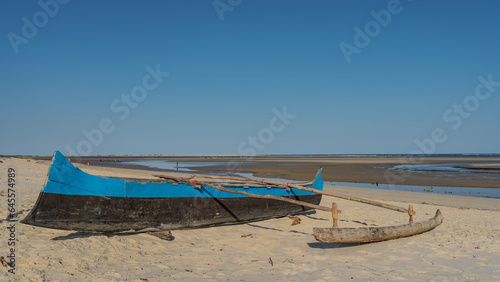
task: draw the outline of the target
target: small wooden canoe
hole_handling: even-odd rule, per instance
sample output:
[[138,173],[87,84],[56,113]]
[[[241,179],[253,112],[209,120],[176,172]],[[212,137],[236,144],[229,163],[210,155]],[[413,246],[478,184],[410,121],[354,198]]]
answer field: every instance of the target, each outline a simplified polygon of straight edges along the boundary
[[345,228],[313,228],[313,232],[316,240],[323,242],[336,243],[358,243],[375,242],[400,238],[419,234],[430,230],[436,227],[442,223],[443,217],[439,209],[437,211],[434,217],[424,221],[396,226],[378,227]]

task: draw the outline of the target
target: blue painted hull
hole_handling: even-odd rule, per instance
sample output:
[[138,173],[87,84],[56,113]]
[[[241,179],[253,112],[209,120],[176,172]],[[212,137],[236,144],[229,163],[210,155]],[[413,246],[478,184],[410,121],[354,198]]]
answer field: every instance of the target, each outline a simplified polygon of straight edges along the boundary
[[[111,232],[134,230],[165,230],[268,218],[275,217],[308,210],[309,208],[275,200],[251,198],[243,195],[230,193],[204,186],[196,188],[189,184],[158,181],[152,182],[139,182],[113,178],[104,178],[88,174],[75,167],[59,152],[55,152],[45,185],[32,211],[22,222],[28,224],[44,227],[69,230]],[[251,187],[246,188],[225,187],[255,194],[287,197],[319,205],[321,195],[292,188],[288,191],[282,188]],[[311,187],[322,191],[323,182],[319,173]]]

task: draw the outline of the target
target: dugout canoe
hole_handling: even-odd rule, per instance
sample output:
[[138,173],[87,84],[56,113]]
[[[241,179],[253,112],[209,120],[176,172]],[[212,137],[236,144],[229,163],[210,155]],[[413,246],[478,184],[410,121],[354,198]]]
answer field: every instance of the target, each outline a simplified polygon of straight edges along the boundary
[[[60,152],[55,151],[46,182],[32,210],[21,222],[25,224],[48,228],[89,232],[107,232],[169,230],[264,219],[284,216],[309,210],[312,208],[278,200],[255,198],[218,190],[207,186],[186,182],[171,182],[165,179],[157,179],[145,181],[100,177],[83,172],[66,159]],[[255,183],[249,183],[233,187],[225,185],[224,188],[260,195],[271,195],[283,197],[318,205],[321,200],[321,194],[295,189]],[[320,170],[315,179],[305,186],[319,190],[324,189]]]
[[434,217],[424,221],[395,226],[379,227],[344,228],[313,228],[313,232],[315,239],[322,242],[335,243],[362,243],[375,242],[400,238],[420,234],[433,229],[442,223],[443,217],[439,209],[438,209]]

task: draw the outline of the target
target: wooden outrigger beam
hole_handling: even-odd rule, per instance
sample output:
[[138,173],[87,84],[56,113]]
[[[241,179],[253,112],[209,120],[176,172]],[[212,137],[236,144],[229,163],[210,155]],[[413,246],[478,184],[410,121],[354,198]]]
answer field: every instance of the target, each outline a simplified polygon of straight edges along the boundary
[[[262,195],[256,194],[225,188],[219,185],[215,185],[214,183],[203,181],[199,181],[197,180],[195,185],[207,186],[220,191],[236,194],[239,194],[254,198],[269,199],[277,200],[308,207],[315,209],[331,212],[333,209],[326,207],[306,202],[279,196],[269,195],[270,194]],[[161,178],[170,179],[181,181],[193,184],[192,179],[194,177],[186,178],[168,177],[156,176]]]
[[248,178],[244,177],[226,176],[219,176],[201,175],[193,174],[188,178],[183,180],[187,181],[191,181],[191,179],[198,177],[203,178],[224,179],[231,180],[262,183],[273,185],[281,186],[285,186],[287,185],[292,188],[324,195],[343,199],[358,202],[375,206],[399,212],[404,213],[408,213],[408,209],[401,207],[389,204],[387,204],[367,199],[338,194],[330,192],[323,191],[303,186],[307,185],[311,185],[313,181],[298,184],[290,183],[279,181],[274,181],[262,179]]
[[222,187],[223,186],[215,185],[212,183],[205,182],[201,181],[197,181],[197,184],[210,187],[214,189],[230,193],[239,194],[241,194],[249,197],[266,199],[270,199],[288,202],[291,203],[303,206],[306,206],[315,209],[331,212],[332,211],[330,208],[310,203],[279,196],[269,195],[270,194],[263,195],[255,194],[242,191],[234,190]]
[[289,187],[295,188],[299,190],[302,190],[312,192],[329,196],[348,200],[358,202],[375,206],[395,211],[403,213],[407,213],[408,211],[407,209],[393,205],[379,202],[362,198],[348,196],[329,192],[321,191],[316,189],[289,184]]

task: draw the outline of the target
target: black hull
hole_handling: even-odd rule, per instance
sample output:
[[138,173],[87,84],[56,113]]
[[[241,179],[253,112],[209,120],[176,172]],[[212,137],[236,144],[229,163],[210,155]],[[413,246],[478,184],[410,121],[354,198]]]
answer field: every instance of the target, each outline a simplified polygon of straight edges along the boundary
[[[224,198],[195,197],[159,198],[111,197],[80,195],[67,195],[41,192],[38,200],[34,208],[22,223],[49,228],[90,232],[110,232],[160,230],[170,230],[203,226],[226,223],[232,223],[278,217],[309,210],[310,208],[275,200],[244,197]],[[287,197],[319,205],[321,198],[320,194]]]

